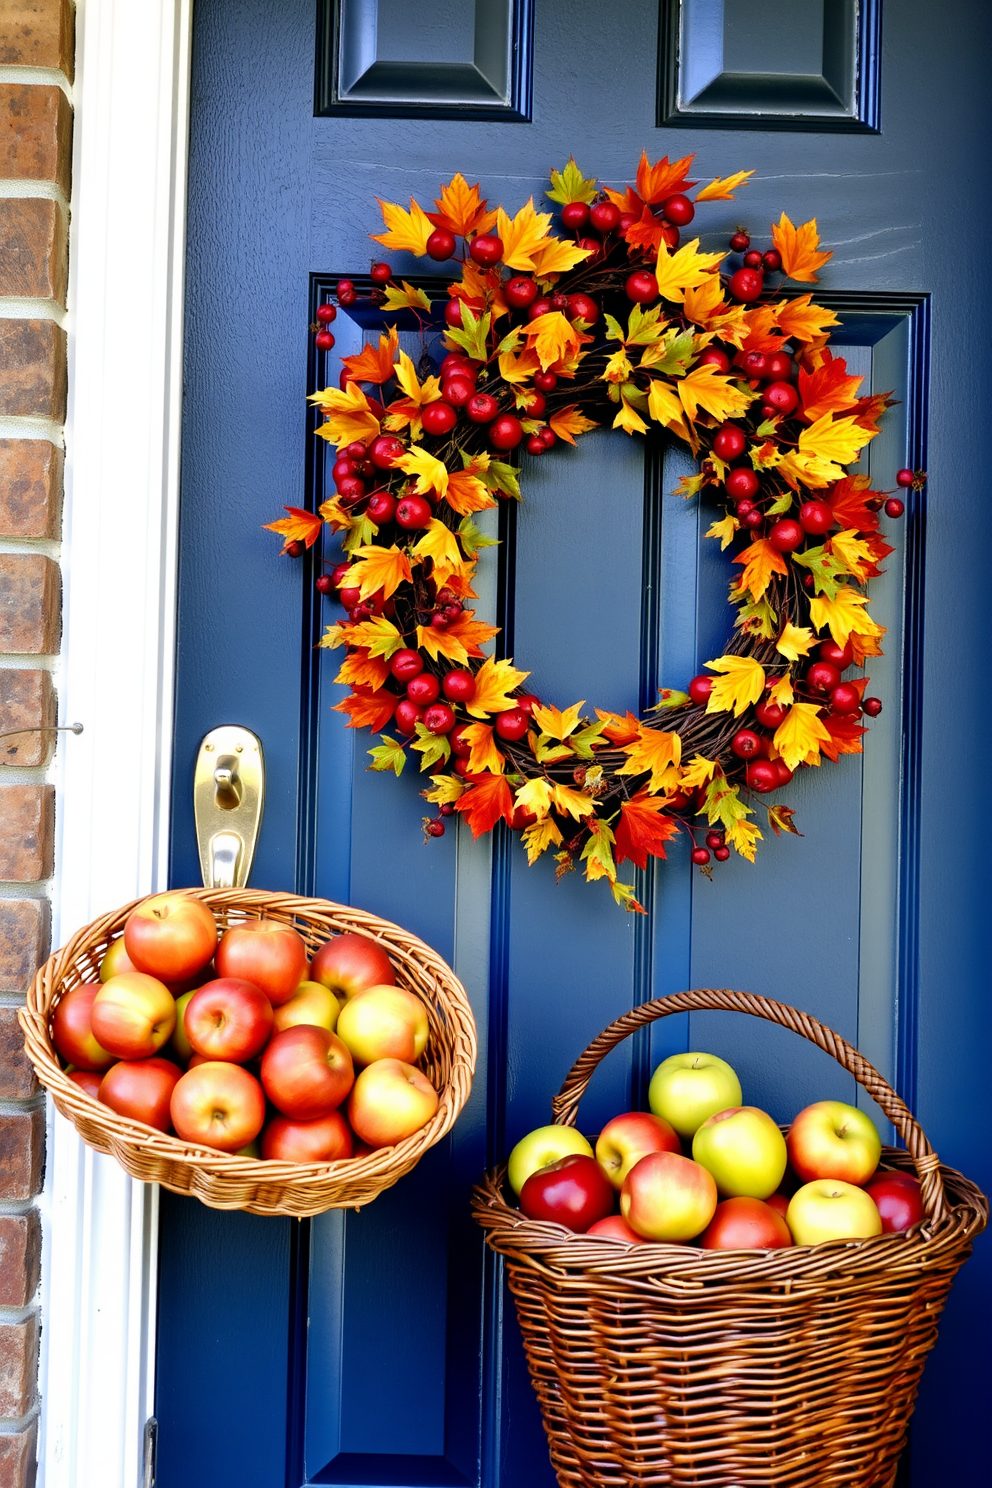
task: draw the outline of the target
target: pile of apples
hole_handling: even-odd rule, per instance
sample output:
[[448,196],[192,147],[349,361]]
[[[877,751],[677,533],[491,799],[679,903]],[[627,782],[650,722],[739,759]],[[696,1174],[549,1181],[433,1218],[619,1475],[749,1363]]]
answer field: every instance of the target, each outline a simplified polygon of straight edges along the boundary
[[785,1136],[767,1112],[743,1104],[739,1077],[726,1061],[707,1053],[685,1053],[665,1059],[654,1072],[648,1094],[650,1112],[632,1111],[612,1118],[593,1145],[575,1128],[554,1125],[538,1128],[519,1141],[510,1154],[507,1176],[525,1216],[556,1222],[579,1234],[630,1244],[694,1242],[706,1250],[763,1250],[864,1238],[907,1230],[925,1217],[917,1179],[903,1172],[878,1170],[882,1144],[872,1119],[854,1107],[834,1100],[818,1101],[799,1112]]
[[297,1163],[333,1162],[396,1144],[424,1127],[438,1108],[438,1094],[417,1063],[428,1042],[426,1007],[413,993],[397,985],[390,960],[377,942],[353,932],[332,936],[308,963],[307,944],[293,927],[265,917],[238,923],[220,934],[211,909],[200,900],[178,891],[151,897],[135,908],[101,962],[98,982],[80,985],[60,998],[52,1018],[52,1040],[74,1083],[119,1114],[198,1145],[244,1156]]

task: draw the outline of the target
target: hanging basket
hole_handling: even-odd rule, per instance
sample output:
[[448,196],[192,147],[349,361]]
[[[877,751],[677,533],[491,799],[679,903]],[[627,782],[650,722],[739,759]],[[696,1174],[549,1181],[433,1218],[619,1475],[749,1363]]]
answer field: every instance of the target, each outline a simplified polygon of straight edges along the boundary
[[556,1224],[528,1220],[506,1200],[505,1165],[487,1176],[473,1194],[473,1212],[491,1247],[504,1257],[558,1481],[562,1488],[746,1488],[891,1488],[924,1363],[936,1339],[938,1318],[954,1277],[988,1218],[985,1196],[958,1172],[940,1165],[918,1123],[881,1075],[843,1039],[808,1015],[769,999],[733,991],[697,990],[657,999],[617,1019],[580,1055],[553,1104],[556,1124],[574,1125],[579,1101],[603,1056],[636,1030],[668,1014],[709,1009],[741,1011],[789,1028],[833,1056],[876,1100],[906,1144],[907,1152],[883,1147],[882,1166],[916,1170],[927,1217],[906,1233],[771,1251],[705,1251],[687,1246],[619,1244],[572,1234]]
[[188,891],[211,907],[221,930],[246,919],[266,917],[293,925],[304,938],[310,955],[334,933],[355,931],[376,941],[388,953],[398,983],[419,997],[428,1010],[429,1041],[419,1064],[439,1094],[439,1108],[426,1126],[409,1138],[365,1156],[329,1163],[297,1164],[232,1156],[186,1142],[121,1116],[88,1095],[65,1075],[51,1042],[51,1016],[61,996],[80,984],[95,980],[103,954],[120,933],[136,901],[83,927],[39,969],[20,1015],[28,1055],[59,1110],[92,1148],[113,1155],[132,1177],[196,1197],[213,1208],[240,1209],[259,1215],[307,1216],[331,1209],[366,1205],[412,1169],[423,1154],[451,1129],[470,1092],[477,1051],[475,1023],[465,990],[441,957],[415,936],[372,914],[319,899],[247,889],[199,889]]

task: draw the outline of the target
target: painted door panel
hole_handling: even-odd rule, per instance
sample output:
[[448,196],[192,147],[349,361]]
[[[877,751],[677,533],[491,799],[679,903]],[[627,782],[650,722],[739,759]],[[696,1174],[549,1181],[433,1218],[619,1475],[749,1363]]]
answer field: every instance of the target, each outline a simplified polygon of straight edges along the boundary
[[[935,10],[918,0],[887,13],[882,134],[755,128],[755,118],[655,127],[660,12],[653,0],[541,0],[533,28],[533,120],[313,116],[314,0],[198,0],[194,52],[173,883],[197,880],[189,788],[195,746],[209,726],[237,720],[258,731],[266,750],[269,796],[253,884],[350,900],[409,927],[450,959],[469,989],[480,1027],[480,1066],[471,1101],[451,1137],[391,1192],[358,1214],[331,1213],[306,1224],[221,1214],[163,1194],[159,1324],[159,1488],[335,1483],[398,1488],[549,1488],[553,1481],[509,1299],[467,1216],[467,1193],[480,1170],[549,1113],[549,1101],[583,1044],[631,1003],[690,985],[733,985],[808,1007],[858,1044],[917,1106],[943,1156],[982,1181],[985,1154],[976,1133],[989,1052],[979,832],[963,812],[956,771],[978,768],[984,736],[973,689],[989,620],[978,540],[983,384],[960,378],[988,292],[963,270],[990,227],[958,134],[986,107],[979,69],[989,18],[963,0]],[[714,246],[741,218],[757,229],[784,208],[795,222],[815,215],[835,257],[825,275],[852,367],[900,399],[866,464],[883,485],[906,460],[931,468],[927,500],[891,535],[896,547],[872,609],[890,628],[886,655],[871,675],[886,704],[864,756],[799,776],[789,794],[805,838],[766,839],[758,861],[691,878],[685,841],[640,882],[651,918],[623,917],[606,892],[525,864],[518,844],[454,832],[424,847],[416,779],[367,774],[367,740],[331,711],[337,656],[311,650],[319,626],[306,577],[259,528],[281,505],[319,500],[324,471],[303,406],[309,384],[338,370],[315,366],[306,328],[317,293],[341,274],[367,271],[375,195],[425,200],[457,168],[507,205],[520,205],[569,154],[611,183],[630,177],[642,144],[652,156],[696,150],[700,176],[755,166],[756,180],[739,201],[706,213],[705,246]],[[502,516],[502,547],[482,574],[480,614],[501,614],[507,647],[543,697],[637,710],[724,649],[728,561],[703,535],[713,513],[671,494],[687,456],[604,433],[524,467],[524,506]],[[642,1093],[654,1061],[677,1048],[710,1047],[740,1069],[748,1096],[783,1120],[814,1097],[855,1095],[839,1068],[787,1032],[713,1013],[669,1021],[614,1054],[592,1084],[581,1121],[588,1132]],[[978,1468],[983,1418],[969,1392],[988,1361],[975,1320],[990,1290],[984,1254],[961,1276],[923,1390],[912,1443],[914,1488]],[[942,117],[922,119],[915,95],[923,60]],[[338,353],[356,349],[366,332],[339,314]],[[424,266],[394,255],[400,273]]]

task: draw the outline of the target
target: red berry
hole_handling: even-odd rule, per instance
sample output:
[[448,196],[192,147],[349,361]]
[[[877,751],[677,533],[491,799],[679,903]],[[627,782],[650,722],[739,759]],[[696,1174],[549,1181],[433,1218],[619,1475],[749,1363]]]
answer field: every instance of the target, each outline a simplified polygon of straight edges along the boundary
[[335,344],[335,336],[328,330],[320,330],[315,336],[315,345],[318,350],[323,351],[328,351],[332,349]]
[[680,236],[679,228],[663,220],[661,223],[661,236],[667,247],[673,250],[679,246]]
[[714,850],[722,845],[724,841],[724,834],[722,830],[711,830],[706,833],[705,841],[706,846]]
[[748,233],[743,230],[739,230],[734,233],[730,239],[729,245],[732,250],[736,252],[744,252],[750,247],[750,238]]
[[620,218],[620,210],[611,201],[602,201],[594,204],[590,209],[589,218],[592,228],[599,233],[604,235],[615,230],[619,226]]
[[752,249],[744,253],[743,260],[744,266],[750,269],[761,269],[763,262],[763,256],[760,250]]
[[332,468],[332,474],[336,485],[340,480],[356,475],[358,467],[355,462],[345,456],[339,456]]
[[752,351],[739,354],[737,361],[747,378],[758,380],[766,378],[768,371],[768,356],[764,353]]
[[532,321],[542,317],[542,316],[551,312],[551,300],[545,296],[533,301],[527,311],[528,320]]
[[887,516],[894,519],[903,517],[905,509],[904,503],[901,499],[894,497],[890,497],[885,501],[884,510]]
[[588,204],[581,202],[571,202],[563,205],[560,216],[563,225],[570,230],[577,232],[581,230],[589,220],[590,212]]
[[544,446],[545,450],[549,450],[554,446],[557,441],[557,437],[549,425],[540,432],[540,437]]
[[[425,827],[425,832],[431,837],[438,838],[444,835],[446,830],[444,822],[438,818],[427,820]],[[431,732],[438,732],[436,729]]]
[[700,674],[691,679],[688,686],[689,695],[692,701],[698,705],[706,705],[711,695],[714,679],[708,675]]
[[347,577],[350,571],[351,564],[347,562],[342,562],[335,566],[331,572],[331,577],[335,587],[339,588],[347,582]]
[[540,705],[540,699],[534,695],[530,694],[522,694],[516,700],[516,704],[518,708],[525,712],[528,716],[532,716],[534,707]]
[[460,298],[451,297],[445,307],[444,312],[445,322],[451,327],[460,329],[462,326],[462,303]]
[[746,435],[740,427],[732,423],[725,423],[717,430],[713,440],[713,452],[722,460],[729,463],[741,457],[746,447]]
[[346,585],[339,588],[339,598],[342,604],[349,610],[359,605],[361,598],[360,589],[354,586]]
[[754,731],[742,728],[733,738],[731,742],[732,751],[740,758],[752,758],[759,753],[761,746],[761,739]]
[[768,360],[768,377],[774,381],[787,381],[792,378],[794,371],[794,364],[791,356],[785,352],[776,352],[769,355]]
[[454,761],[454,772],[461,777],[466,777],[469,775],[468,758],[464,756],[458,755]]
[[392,468],[405,452],[404,444],[394,435],[379,435],[371,443],[368,450],[368,455],[374,465],[379,469],[387,469]]
[[475,679],[471,671],[459,668],[447,672],[442,679],[442,689],[445,697],[451,701],[463,702],[467,701],[475,694]]
[[457,414],[454,407],[442,400],[438,400],[423,407],[421,411],[421,418],[424,431],[428,434],[434,436],[439,436],[450,432],[457,422]]
[[883,705],[881,699],[873,696],[864,699],[862,704],[863,710],[869,717],[875,718],[881,713]]
[[500,450],[509,450],[517,447],[523,439],[524,431],[520,420],[511,414],[503,414],[490,424],[488,433],[490,441],[494,447]]
[[499,409],[497,401],[492,395],[483,393],[473,395],[465,405],[465,410],[469,419],[476,423],[490,423],[497,416]]
[[538,296],[538,288],[534,278],[518,275],[507,281],[503,288],[503,292],[508,304],[514,309],[525,309],[534,303]]
[[440,364],[438,375],[442,381],[455,374],[462,374],[472,377],[476,376],[476,366],[463,352],[449,352],[444,357]]
[[759,270],[748,268],[740,268],[729,279],[729,289],[732,297],[739,302],[748,303],[758,300],[762,292],[764,284],[763,275]]
[[683,227],[689,224],[694,218],[695,210],[693,202],[683,194],[675,194],[666,199],[662,206],[662,214],[669,222],[678,227]]
[[642,304],[650,304],[656,301],[659,297],[658,283],[655,274],[647,270],[638,270],[631,274],[626,281],[625,290],[628,298],[635,303]]
[[368,501],[367,514],[371,520],[379,526],[394,519],[397,505],[396,500],[388,491],[374,492]]
[[782,266],[782,259],[779,251],[773,248],[765,252],[762,256],[762,263],[765,270],[769,272],[777,272],[781,270]]
[[770,383],[764,390],[763,396],[765,403],[769,405],[779,414],[787,417],[795,411],[799,402],[799,395],[792,383],[784,381],[776,381]]
[[914,479],[914,472],[908,468],[901,468],[896,475],[896,481],[899,486],[906,487],[911,487]]
[[524,446],[528,453],[535,456],[543,455],[546,451],[546,446],[542,435],[538,433],[528,436],[525,442]]
[[695,847],[691,853],[691,860],[694,865],[704,866],[710,862],[710,853],[708,849],[704,847]]
[[498,737],[508,741],[519,740],[526,734],[530,721],[527,713],[519,708],[515,707],[496,715],[495,726],[495,731]]
[[452,257],[455,251],[456,245],[456,238],[449,230],[442,228],[437,228],[429,236],[426,243],[426,249],[427,255],[437,262],[443,262]]
[[701,366],[714,365],[721,374],[728,374],[731,369],[730,359],[725,352],[715,347],[708,347],[701,353],[696,364]]
[[779,788],[790,783],[793,777],[793,771],[788,768],[783,759],[779,758],[771,762],[776,772],[777,779],[776,783]]
[[599,305],[589,296],[582,293],[577,293],[569,296],[567,301],[568,307],[566,313],[571,321],[579,320],[588,325],[592,325],[596,323],[599,317]]
[[358,297],[356,292],[353,288],[345,290],[339,288],[337,296],[339,305],[346,308],[356,303]]
[[728,860],[731,854],[730,850],[726,845],[722,845],[714,850],[714,856],[717,861],[724,862]]
[[859,690],[853,683],[841,682],[830,692],[830,703],[832,711],[839,714],[851,714],[859,711],[861,704]]
[[752,508],[746,515],[741,518],[742,524],[746,529],[754,531],[763,526],[764,522],[764,515],[758,508]]
[[475,393],[476,388],[475,379],[463,373],[455,373],[442,383],[442,394],[445,401],[455,407],[464,407]]
[[565,313],[568,308],[568,296],[560,292],[556,292],[550,298],[550,306],[552,311],[561,313]]
[[469,246],[469,252],[472,259],[482,266],[492,266],[500,262],[503,251],[503,242],[497,234],[487,233],[475,237]]
[[371,265],[370,272],[370,277],[375,284],[385,284],[389,282],[391,278],[391,268],[387,263],[381,262],[375,262]]
[[776,550],[782,553],[789,553],[798,549],[805,540],[805,532],[799,522],[790,518],[777,520],[768,533],[768,540]]
[[815,499],[804,503],[799,509],[799,521],[805,532],[814,535],[825,535],[833,524],[833,516],[831,508],[825,502]]
[[832,691],[840,682],[840,674],[836,667],[825,661],[816,661],[809,666],[805,679],[808,688],[813,692],[824,693]]
[[524,394],[524,401],[521,411],[531,418],[541,418],[546,408],[546,400],[540,392],[535,391]]
[[465,731],[473,725],[467,724],[462,724],[453,729],[449,737],[449,741],[453,754],[460,759],[466,759],[470,756],[472,747],[470,742],[465,739]]
[[416,725],[422,718],[423,710],[409,699],[401,699],[397,704],[394,715],[394,722],[399,732],[408,735],[415,734]]
[[316,320],[322,324],[330,324],[336,319],[337,311],[336,307],[330,302],[325,302],[318,306],[316,312]]
[[542,372],[534,374],[534,387],[543,393],[551,392],[557,385],[557,375],[552,372]]
[[818,648],[820,658],[843,671],[852,665],[854,658],[853,648],[849,640],[843,648],[831,639],[821,643]]
[[350,279],[342,278],[337,282],[337,292],[340,297],[341,292],[354,292],[354,283]]
[[756,704],[755,711],[757,721],[765,727],[773,730],[777,729],[784,720],[786,715],[786,708],[780,704],[765,699]]
[[365,482],[356,476],[347,476],[337,482],[337,489],[340,496],[347,502],[357,501],[365,494]]
[[752,499],[758,495],[760,483],[755,472],[748,467],[744,466],[730,471],[726,477],[725,486],[728,496],[733,500]]
[[431,623],[432,628],[443,631],[447,629],[450,623],[447,616],[442,612],[437,612],[432,616]]
[[404,648],[394,654],[390,662],[390,672],[398,680],[405,683],[422,672],[424,668],[424,663],[419,651],[409,648]]
[[439,807],[439,815],[443,817],[449,817],[455,814],[455,808],[452,802],[444,802]]
[[315,587],[318,592],[325,595],[332,593],[334,589],[334,585],[332,576],[328,574],[322,574],[315,580]]
[[437,735],[448,734],[454,728],[456,720],[454,712],[447,702],[436,702],[426,710],[423,720],[425,726],[430,733]]
[[449,603],[444,606],[443,613],[446,619],[453,622],[462,613],[463,607],[460,603]]
[[589,257],[586,261],[588,263],[603,256],[603,246],[599,240],[589,237],[582,237],[577,240],[577,247],[587,250]]
[[778,786],[778,773],[773,762],[765,759],[757,759],[749,762],[746,768],[746,782],[749,788],[763,794],[773,790]]
[[396,520],[399,525],[406,530],[411,530],[428,527],[432,519],[432,513],[430,505],[423,497],[414,495],[404,497],[399,503],[396,512]]

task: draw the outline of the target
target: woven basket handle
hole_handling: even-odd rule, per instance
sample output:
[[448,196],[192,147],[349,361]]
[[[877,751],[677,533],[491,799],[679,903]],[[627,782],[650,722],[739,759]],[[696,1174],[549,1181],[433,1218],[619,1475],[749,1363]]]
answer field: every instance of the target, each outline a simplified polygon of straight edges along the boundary
[[917,1121],[886,1080],[863,1056],[838,1034],[808,1014],[772,999],[727,989],[698,989],[663,997],[641,1005],[613,1021],[579,1056],[552,1104],[556,1124],[574,1125],[580,1101],[596,1068],[608,1052],[640,1028],[671,1014],[708,1009],[741,1012],[776,1023],[797,1033],[829,1054],[865,1088],[891,1121],[913,1159],[920,1182],[922,1203],[929,1217],[941,1219],[947,1207],[938,1159]]

